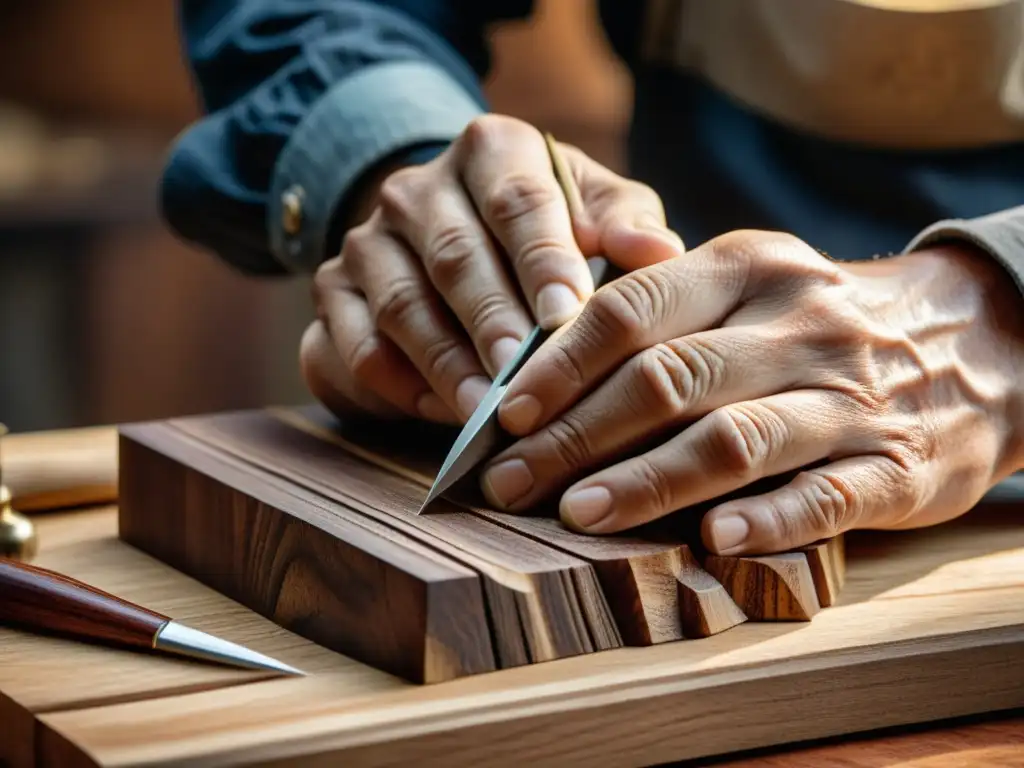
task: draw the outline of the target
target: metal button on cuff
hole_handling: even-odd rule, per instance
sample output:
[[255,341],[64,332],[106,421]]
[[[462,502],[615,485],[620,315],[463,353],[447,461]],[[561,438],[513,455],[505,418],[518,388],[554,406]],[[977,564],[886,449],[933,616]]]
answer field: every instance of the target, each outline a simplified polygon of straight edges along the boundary
[[294,236],[300,232],[302,225],[304,190],[299,185],[294,185],[286,190],[281,196],[282,214],[282,228],[287,235]]

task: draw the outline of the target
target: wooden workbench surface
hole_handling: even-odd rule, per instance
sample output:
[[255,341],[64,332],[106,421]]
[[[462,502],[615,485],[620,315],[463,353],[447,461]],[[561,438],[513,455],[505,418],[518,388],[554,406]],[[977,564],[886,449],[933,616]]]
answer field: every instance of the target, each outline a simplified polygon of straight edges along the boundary
[[[892,713],[914,700],[914,718],[936,719],[1024,704],[1024,532],[1018,509],[996,508],[951,525],[909,534],[851,536],[849,579],[840,603],[806,624],[746,625],[709,639],[641,649],[625,649],[490,674],[436,686],[414,686],[324,649],[292,634],[117,540],[115,510],[111,508],[37,516],[42,546],[37,562],[307,670],[309,678],[284,679],[0,630],[0,758],[14,765],[217,765],[253,762],[380,765],[391,764],[647,764],[703,754],[706,744],[727,732],[738,751],[775,733],[784,742],[878,727],[872,712]],[[1012,765],[1005,756],[1021,749],[1023,726],[1016,722],[833,747],[794,759],[796,765],[985,765]],[[843,706],[826,709],[815,706],[815,692],[844,685]],[[868,645],[882,649],[875,662],[845,668],[851,649]],[[979,759],[961,763],[935,761],[966,750]],[[770,661],[775,679],[766,687],[759,672]],[[763,766],[790,764],[775,758],[757,758]],[[919,699],[938,685],[949,694]]]

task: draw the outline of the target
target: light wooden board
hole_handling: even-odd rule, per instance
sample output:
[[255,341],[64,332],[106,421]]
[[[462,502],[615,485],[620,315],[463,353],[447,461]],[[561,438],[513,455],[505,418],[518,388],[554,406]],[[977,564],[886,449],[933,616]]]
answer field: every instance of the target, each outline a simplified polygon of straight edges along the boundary
[[[893,534],[860,534],[847,538],[848,579],[837,605],[802,624],[746,624],[707,639],[641,648],[626,648],[487,674],[423,688],[337,661],[307,679],[263,681],[182,695],[159,695],[139,701],[40,714],[39,756],[66,765],[221,765],[245,763],[324,765],[508,765],[608,765],[645,764],[1024,705],[1024,532],[1018,508],[975,512],[964,521],[924,531]],[[182,607],[207,590],[185,578],[175,586]],[[50,654],[41,646],[30,652],[37,674],[48,667]],[[245,619],[232,638],[243,642],[256,625]],[[68,558],[70,576],[95,566]],[[286,662],[303,663],[294,655],[280,654]]]
[[[328,651],[282,629],[210,589],[116,539],[116,509],[109,507],[70,514],[41,514],[35,517],[42,548],[34,563],[73,576],[98,587],[171,616],[194,627],[242,643],[311,673],[333,675],[341,680],[374,678],[383,689],[398,683],[387,675]],[[31,722],[34,715],[240,685],[269,678],[266,674],[242,671],[163,656],[125,651],[0,627],[0,758],[16,766],[32,764]]]

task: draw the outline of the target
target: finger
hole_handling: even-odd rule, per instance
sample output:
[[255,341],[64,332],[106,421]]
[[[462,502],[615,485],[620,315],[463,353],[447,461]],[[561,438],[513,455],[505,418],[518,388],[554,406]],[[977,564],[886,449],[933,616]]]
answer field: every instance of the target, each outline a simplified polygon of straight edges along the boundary
[[559,145],[560,151],[580,191],[579,211],[572,211],[577,240],[585,256],[603,255],[623,270],[630,271],[682,255],[685,249],[682,239],[667,227],[663,204],[659,195],[649,186],[623,177],[596,162],[574,147]]
[[675,511],[729,493],[762,478],[790,471],[831,456],[855,453],[869,446],[866,422],[851,396],[825,390],[798,390],[717,409],[674,438],[652,450],[601,471],[569,488],[561,499],[560,511],[563,522],[576,530],[604,534],[635,527]]
[[407,415],[444,423],[458,423],[456,416],[419,373],[406,356],[392,341],[377,331],[367,301],[351,285],[339,280],[330,290],[319,290],[318,313],[346,371],[359,387],[376,395]]
[[383,418],[398,418],[404,415],[399,409],[370,390],[358,384],[347,369],[321,321],[316,319],[304,332],[300,345],[300,372],[311,393],[330,410],[340,415],[364,412]]
[[537,130],[517,120],[491,117],[474,122],[463,135],[457,152],[463,182],[488,228],[507,254],[537,323],[546,329],[554,328],[573,318],[593,292],[593,279],[576,241],[566,201],[557,183],[544,139]]
[[[498,508],[523,509],[578,478],[584,472],[594,469],[652,439],[670,428],[698,418],[717,408],[782,392],[793,387],[805,367],[800,348],[778,343],[778,334],[771,326],[719,328],[657,345],[636,355],[582,402],[538,431],[522,439],[493,459],[482,478],[486,495]],[[521,495],[502,465],[515,459],[525,464],[534,481],[530,490]],[[773,357],[765,354],[764,349],[777,350]]]
[[524,436],[559,415],[634,354],[664,340],[688,335],[718,326],[737,305],[743,293],[746,273],[744,258],[721,257],[705,245],[679,258],[627,274],[597,292],[574,322],[540,348],[511,381],[499,412],[502,425],[514,435]]
[[854,528],[881,528],[896,527],[916,509],[920,495],[918,486],[905,467],[883,455],[868,455],[845,459],[800,474],[785,486],[769,493],[727,502],[709,511],[702,522],[702,539],[712,553],[724,555],[761,554],[779,552],[807,545]]
[[427,275],[468,334],[489,373],[496,375],[515,354],[533,324],[529,315],[492,240],[464,191],[453,177],[447,182],[435,184],[428,190],[410,174],[399,173],[389,178],[381,190],[382,209],[388,222],[422,259]]
[[468,339],[447,312],[416,259],[403,244],[371,225],[350,231],[342,251],[345,268],[354,284],[365,296],[375,326],[396,344],[451,411],[464,420],[472,414],[491,385]]

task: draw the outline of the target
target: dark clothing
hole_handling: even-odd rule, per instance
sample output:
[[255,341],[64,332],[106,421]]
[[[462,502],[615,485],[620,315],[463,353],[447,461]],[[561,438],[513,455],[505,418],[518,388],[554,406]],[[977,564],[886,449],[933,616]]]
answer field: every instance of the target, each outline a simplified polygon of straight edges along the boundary
[[[182,0],[180,7],[187,52],[207,115],[180,137],[170,157],[161,191],[166,219],[178,233],[246,271],[256,273],[308,272],[338,249],[341,234],[336,223],[354,184],[380,161],[402,155],[417,163],[435,155],[487,106],[478,84],[490,67],[484,29],[495,21],[529,16],[530,0]],[[639,44],[644,2],[601,0],[601,18],[611,43],[636,77],[636,107],[629,142],[630,175],[653,186],[663,196],[671,225],[690,246],[737,227],[789,230],[834,257],[855,259],[903,250],[933,223],[928,238],[971,236],[1007,265],[1024,291],[1024,143],[960,151],[906,152],[860,148],[810,137],[753,113],[694,76],[649,62]],[[286,231],[283,201],[288,194],[301,200],[302,222],[297,231]],[[967,224],[949,220],[972,219],[1002,211],[1001,215]]]

